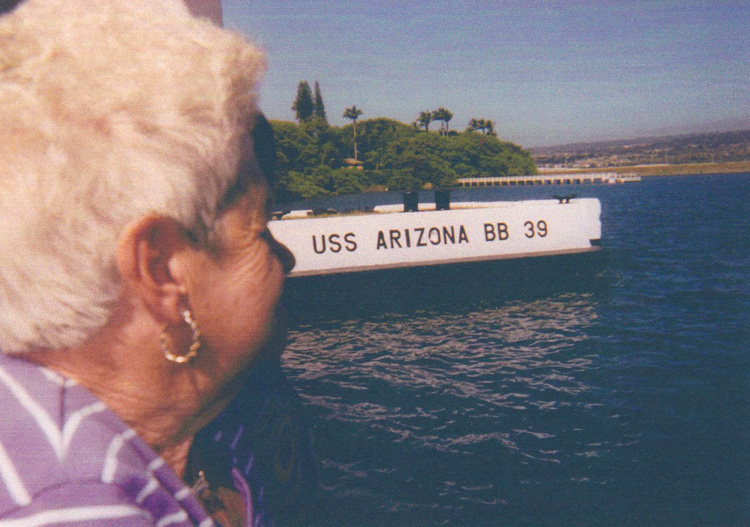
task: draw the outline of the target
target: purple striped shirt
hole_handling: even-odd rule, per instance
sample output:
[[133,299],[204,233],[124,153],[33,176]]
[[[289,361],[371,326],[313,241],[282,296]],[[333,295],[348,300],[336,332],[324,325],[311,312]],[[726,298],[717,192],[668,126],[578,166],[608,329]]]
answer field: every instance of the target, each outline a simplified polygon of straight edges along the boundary
[[[80,385],[55,373],[21,359],[0,353],[0,527],[29,527],[62,525],[78,527],[200,526],[205,527],[217,525],[207,514],[197,497],[147,444],[103,403]],[[249,488],[236,469],[233,474],[235,482],[247,505],[248,525],[255,526]]]

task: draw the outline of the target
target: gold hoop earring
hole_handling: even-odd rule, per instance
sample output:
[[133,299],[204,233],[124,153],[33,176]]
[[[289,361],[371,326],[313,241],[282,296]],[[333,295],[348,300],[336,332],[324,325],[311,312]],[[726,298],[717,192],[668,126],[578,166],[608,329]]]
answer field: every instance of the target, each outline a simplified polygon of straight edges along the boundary
[[190,362],[197,356],[202,344],[200,339],[201,333],[189,309],[183,310],[183,318],[190,327],[191,331],[191,338],[192,342],[188,352],[183,355],[175,353],[174,348],[174,342],[167,332],[167,325],[164,326],[160,335],[160,342],[161,350],[167,360],[179,364],[186,364]]

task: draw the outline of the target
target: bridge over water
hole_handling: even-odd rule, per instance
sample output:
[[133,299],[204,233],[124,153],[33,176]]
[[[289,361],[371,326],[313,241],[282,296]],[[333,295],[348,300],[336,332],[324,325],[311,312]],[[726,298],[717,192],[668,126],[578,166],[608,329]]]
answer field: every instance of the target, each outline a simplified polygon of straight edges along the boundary
[[493,177],[461,178],[457,179],[457,185],[463,187],[511,186],[516,185],[554,185],[577,184],[611,184],[638,181],[642,178],[636,174],[623,174],[611,172],[592,173],[577,173],[519,176]]

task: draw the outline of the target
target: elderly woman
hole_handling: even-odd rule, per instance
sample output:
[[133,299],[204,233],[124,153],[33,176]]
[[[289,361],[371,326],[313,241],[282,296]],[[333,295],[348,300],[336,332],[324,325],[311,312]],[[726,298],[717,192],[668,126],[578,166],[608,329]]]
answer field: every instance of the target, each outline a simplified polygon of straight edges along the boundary
[[181,0],[28,0],[0,18],[0,359],[0,526],[73,525],[255,525],[259,522],[248,483],[236,470],[216,488],[190,453],[197,433],[223,411],[247,374],[262,357],[278,352],[273,322],[285,274],[293,265],[293,258],[267,231],[269,128],[256,109],[256,89],[263,67],[262,53],[238,36],[191,16]]

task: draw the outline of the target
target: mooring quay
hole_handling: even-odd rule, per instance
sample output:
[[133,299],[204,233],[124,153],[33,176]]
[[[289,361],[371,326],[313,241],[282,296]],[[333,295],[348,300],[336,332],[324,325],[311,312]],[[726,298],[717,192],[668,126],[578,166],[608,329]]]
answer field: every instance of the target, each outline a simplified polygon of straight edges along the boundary
[[610,184],[639,181],[642,179],[636,174],[622,174],[611,172],[601,173],[576,173],[520,176],[493,177],[459,178],[456,185],[463,187],[513,186],[514,185],[553,185],[576,184]]
[[443,265],[455,265],[499,260],[595,253],[601,249],[601,205],[597,198],[582,198],[531,200],[500,202],[468,202],[454,203],[442,210],[437,204],[408,204],[405,195],[405,203],[378,207],[369,213],[310,217],[306,211],[291,211],[280,219],[269,222],[268,226],[274,237],[293,252],[297,264],[288,276],[297,277]]

